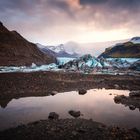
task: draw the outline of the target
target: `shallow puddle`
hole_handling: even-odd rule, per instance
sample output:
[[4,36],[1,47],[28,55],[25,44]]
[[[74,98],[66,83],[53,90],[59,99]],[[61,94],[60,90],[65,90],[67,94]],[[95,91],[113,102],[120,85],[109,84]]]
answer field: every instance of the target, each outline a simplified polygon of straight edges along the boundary
[[[68,113],[69,110],[75,110],[79,111],[83,114],[82,118],[88,119],[92,118],[95,122],[96,121],[104,123],[108,125],[115,125],[130,128],[136,127],[140,129],[140,113],[138,109],[133,110],[133,111],[121,104],[116,104],[113,99],[115,95],[128,95],[130,91],[124,90],[116,90],[96,89],[90,89],[92,90],[88,90],[87,94],[83,95],[79,95],[77,91],[68,92],[62,93],[60,93],[54,96],[36,97],[29,97],[16,99],[12,99],[7,105],[2,105],[3,101],[0,101],[1,105],[0,110],[0,130],[2,130],[22,124],[24,124],[35,121],[43,119],[47,119],[50,112],[55,112],[59,114],[61,119],[62,118],[73,118]],[[108,95],[111,93],[113,95]]]

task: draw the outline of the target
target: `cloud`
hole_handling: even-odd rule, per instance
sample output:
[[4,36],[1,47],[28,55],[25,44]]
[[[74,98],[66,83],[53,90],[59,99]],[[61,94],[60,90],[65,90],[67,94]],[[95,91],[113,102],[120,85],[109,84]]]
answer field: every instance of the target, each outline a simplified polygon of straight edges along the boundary
[[88,5],[93,4],[103,4],[107,2],[109,0],[80,0],[80,4],[84,5],[85,4],[90,4]]
[[[89,34],[93,31],[94,36],[96,32],[108,32],[116,30],[125,30],[129,34],[138,34],[140,21],[139,17],[140,15],[140,0],[0,0],[0,19],[11,29],[16,29],[26,37],[33,41],[39,39],[44,42],[56,40],[67,41],[75,38],[76,39],[81,37],[83,41],[83,34],[87,34],[87,39]],[[92,38],[91,34],[89,38]],[[97,36],[93,37],[94,38]]]

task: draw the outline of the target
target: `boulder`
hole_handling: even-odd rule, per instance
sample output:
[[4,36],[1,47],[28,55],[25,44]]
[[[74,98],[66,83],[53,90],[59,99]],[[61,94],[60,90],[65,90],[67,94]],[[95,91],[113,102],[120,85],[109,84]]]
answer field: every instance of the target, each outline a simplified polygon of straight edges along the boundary
[[84,89],[80,89],[82,90],[79,90],[79,94],[82,95],[86,94],[88,92]]
[[119,89],[119,85],[117,84],[115,84],[114,87],[115,89]]
[[133,105],[130,105],[129,108],[131,110],[135,110],[137,108]]
[[68,113],[75,118],[76,118],[80,117],[81,113],[82,112],[78,111],[70,110]]
[[114,97],[114,102],[117,104],[121,103],[122,100],[128,98],[126,96],[122,95],[118,95]]
[[48,118],[48,119],[52,120],[56,120],[59,119],[59,115],[58,114],[54,112],[50,112]]
[[57,94],[59,92],[55,91],[52,91],[51,94],[53,96]]

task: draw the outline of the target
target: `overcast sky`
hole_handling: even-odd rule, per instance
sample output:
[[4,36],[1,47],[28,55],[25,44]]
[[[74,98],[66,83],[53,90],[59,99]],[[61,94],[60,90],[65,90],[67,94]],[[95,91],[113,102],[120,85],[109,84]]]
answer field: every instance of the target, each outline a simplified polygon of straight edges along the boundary
[[34,42],[38,42],[44,44],[55,44],[64,43],[68,41],[75,41],[80,43],[83,42],[100,42],[113,40],[117,40],[129,38],[140,35],[140,0],[0,0],[0,20],[11,30],[16,30],[29,40]]

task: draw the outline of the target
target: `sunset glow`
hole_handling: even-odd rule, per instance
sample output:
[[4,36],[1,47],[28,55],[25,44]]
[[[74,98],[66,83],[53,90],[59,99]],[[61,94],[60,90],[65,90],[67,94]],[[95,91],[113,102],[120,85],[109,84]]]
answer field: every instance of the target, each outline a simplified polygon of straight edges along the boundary
[[127,39],[139,35],[139,22],[140,2],[136,0],[131,1],[129,0],[98,0],[100,1],[94,0],[11,0],[4,0],[0,2],[0,17],[2,21],[6,26],[12,30],[15,29],[24,36],[31,41],[35,42],[39,42],[45,44],[55,44],[64,43],[70,41],[75,41],[80,43],[83,42],[87,43],[88,42],[99,42],[116,40]]

